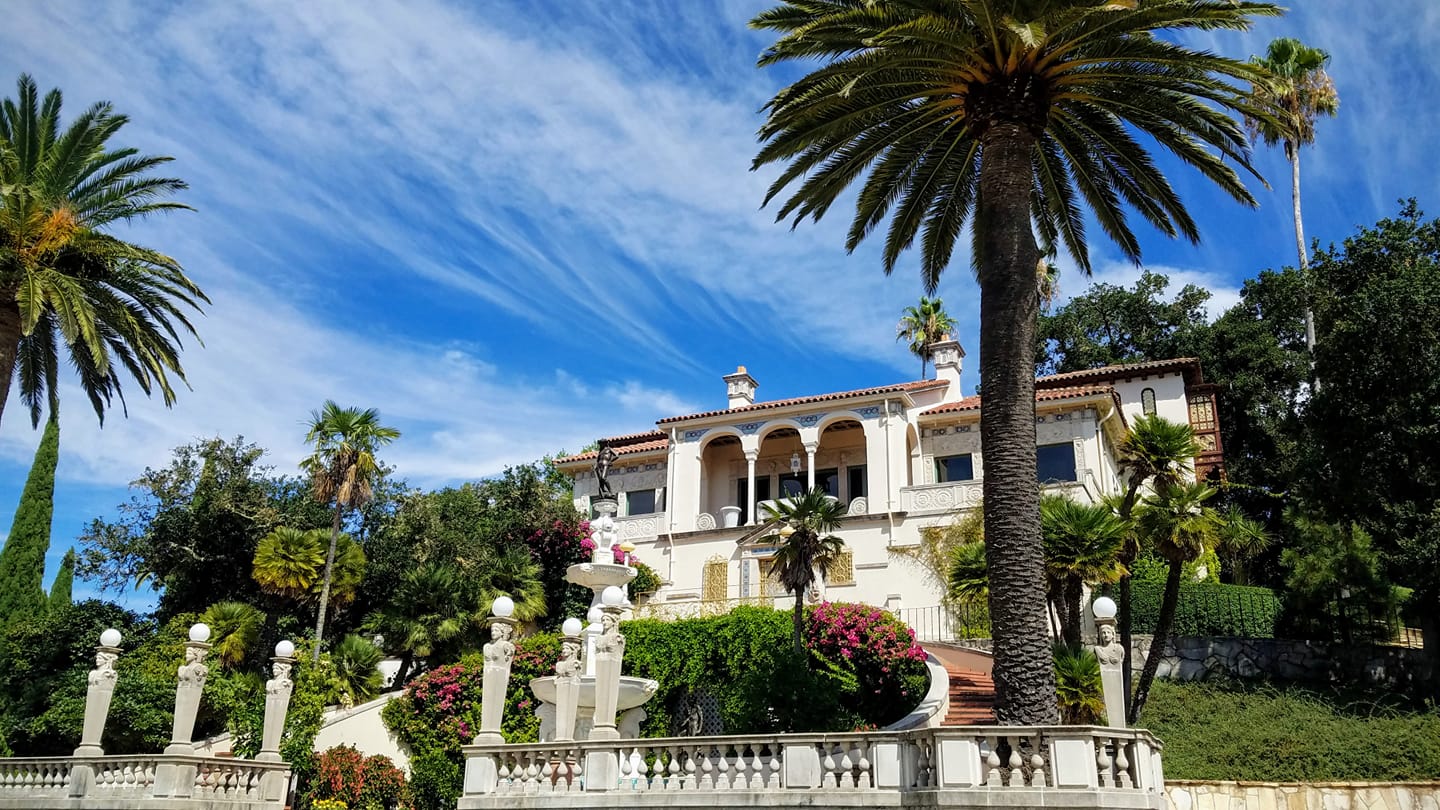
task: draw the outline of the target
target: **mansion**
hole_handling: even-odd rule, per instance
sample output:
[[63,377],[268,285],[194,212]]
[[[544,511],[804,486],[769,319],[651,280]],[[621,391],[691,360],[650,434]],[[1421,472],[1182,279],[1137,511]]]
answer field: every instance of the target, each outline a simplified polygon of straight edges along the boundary
[[[931,347],[937,379],[764,402],[754,401],[758,383],[743,367],[724,377],[728,401],[723,409],[660,419],[653,430],[604,440],[618,454],[608,477],[619,502],[617,534],[666,583],[650,599],[646,610],[675,616],[696,615],[741,601],[766,603],[786,593],[768,574],[774,549],[763,542],[764,503],[819,487],[846,504],[848,517],[836,532],[847,545],[841,562],[810,598],[865,603],[896,611],[940,605],[940,584],[903,552],[918,546],[924,530],[947,525],[980,502],[985,459],[980,441],[980,397],[961,395],[962,347],[951,339]],[[1036,382],[1037,477],[1043,488],[1089,502],[1123,490],[1115,455],[1130,421],[1146,413],[1191,424],[1204,453],[1196,460],[1196,473],[1203,477],[1222,463],[1214,387],[1204,383],[1198,360],[1186,358],[1106,367],[1041,377]],[[598,487],[593,451],[557,460],[557,467],[573,477],[576,508],[588,514]]]

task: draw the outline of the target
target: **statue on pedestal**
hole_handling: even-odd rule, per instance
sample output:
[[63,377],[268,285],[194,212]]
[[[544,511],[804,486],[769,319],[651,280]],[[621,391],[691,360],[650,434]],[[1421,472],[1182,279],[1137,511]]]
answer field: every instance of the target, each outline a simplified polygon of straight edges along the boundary
[[117,678],[117,674],[114,666],[119,656],[118,651],[101,648],[96,651],[95,668],[89,672],[87,682],[89,686],[99,686],[105,684],[113,685]]
[[606,443],[601,442],[594,469],[598,483],[598,492],[597,497],[601,499],[615,499],[615,493],[609,481],[609,474],[618,456],[615,450]]
[[483,658],[486,664],[501,664],[508,666],[512,662],[515,650],[515,646],[511,640],[513,633],[513,624],[508,621],[492,621],[490,625],[492,641],[483,646]]

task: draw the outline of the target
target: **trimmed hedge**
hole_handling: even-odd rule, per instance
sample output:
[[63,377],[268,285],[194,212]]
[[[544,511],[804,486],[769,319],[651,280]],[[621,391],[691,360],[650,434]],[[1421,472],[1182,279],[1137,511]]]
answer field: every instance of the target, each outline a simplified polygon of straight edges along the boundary
[[[1276,624],[1281,611],[1281,601],[1269,588],[1221,584],[1197,584],[1181,585],[1172,634],[1182,636],[1211,636],[1253,638],[1276,638]],[[1137,633],[1153,634],[1157,623],[1164,589],[1163,583],[1136,581],[1132,589],[1133,630]]]

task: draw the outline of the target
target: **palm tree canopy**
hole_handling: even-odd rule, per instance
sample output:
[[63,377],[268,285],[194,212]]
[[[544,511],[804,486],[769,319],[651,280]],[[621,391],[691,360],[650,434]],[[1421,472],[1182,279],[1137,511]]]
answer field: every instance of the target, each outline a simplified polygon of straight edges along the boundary
[[223,668],[233,668],[242,663],[247,652],[257,644],[266,618],[265,613],[247,603],[228,601],[215,603],[207,608],[200,620],[211,628],[213,648]]
[[842,523],[847,511],[846,505],[828,495],[823,489],[815,488],[795,497],[782,499],[764,505],[773,530],[761,538],[763,542],[774,544],[777,549],[774,556],[775,576],[782,586],[792,593],[800,594],[814,582],[816,569],[826,578],[844,548],[843,539],[831,533]]
[[164,211],[189,207],[167,198],[187,187],[183,181],[152,173],[172,158],[142,155],[134,148],[115,148],[108,142],[129,120],[106,103],[93,104],[61,130],[62,93],[52,89],[41,102],[34,79],[23,73],[18,80],[17,97],[0,103],[0,384],[0,414],[14,373],[18,370],[20,396],[37,425],[44,404],[56,405],[60,350],[64,349],[100,421],[114,396],[124,405],[121,371],[133,379],[147,396],[158,390],[167,407],[176,400],[171,378],[185,381],[179,358],[182,334],[197,335],[189,316],[209,300],[172,257],[106,233],[105,227]]
[[1270,547],[1271,537],[1263,525],[1247,516],[1237,507],[1231,506],[1219,514],[1220,523],[1218,538],[1218,549],[1229,556],[1242,559],[1254,557]]
[[288,527],[278,527],[260,540],[254,556],[252,576],[265,592],[298,599],[309,593],[318,581],[324,565],[328,532],[323,530],[306,531]]
[[319,500],[353,508],[368,501],[372,493],[372,484],[380,469],[374,456],[377,449],[399,438],[400,433],[397,429],[379,424],[379,412],[374,409],[342,408],[333,401],[327,401],[321,409],[312,414],[305,440],[314,446],[314,452],[299,465],[311,478],[314,493]]
[[944,310],[942,299],[921,296],[918,306],[906,307],[897,326],[897,340],[907,341],[909,350],[924,361],[929,355],[930,347],[955,331],[957,322]]
[[974,542],[957,547],[953,555],[949,576],[948,585],[950,598],[959,604],[974,604],[983,603],[989,597],[988,566],[984,542]]
[[1148,542],[1161,557],[1172,563],[1183,563],[1195,561],[1207,550],[1214,548],[1219,539],[1222,525],[1219,515],[1205,504],[1217,491],[1199,482],[1182,482],[1159,487],[1155,493],[1144,500],[1135,515],[1135,523],[1140,536]]
[[1120,446],[1118,464],[1133,484],[1153,481],[1157,489],[1166,485],[1180,482],[1193,467],[1194,460],[1201,452],[1190,425],[1167,420],[1157,415],[1145,415],[1135,420]]
[[1119,558],[1127,533],[1127,526],[1107,506],[1082,504],[1060,495],[1048,495],[1041,500],[1041,520],[1047,575],[1058,582],[1073,578],[1086,583],[1114,583],[1126,572]]
[[[823,65],[777,93],[769,103],[754,167],[786,163],[767,193],[766,203],[789,190],[776,219],[819,219],[851,184],[865,174],[846,243],[851,251],[889,215],[890,221],[882,255],[887,274],[919,236],[922,278],[927,292],[934,291],[962,230],[976,209],[983,139],[994,126],[1019,127],[1033,138],[1029,200],[1032,222],[1047,251],[1061,243],[1085,273],[1090,267],[1083,217],[1086,206],[1127,257],[1138,262],[1141,249],[1127,219],[1128,206],[1165,234],[1198,240],[1197,226],[1137,135],[1156,143],[1246,205],[1255,203],[1234,167],[1251,172],[1249,143],[1233,114],[1263,116],[1243,86],[1262,77],[1258,66],[1178,45],[1160,34],[1213,29],[1245,30],[1256,17],[1281,14],[1275,4],[1237,0],[789,0],[751,20],[752,27],[780,32],[778,40],[759,57],[761,66],[793,60],[822,61]],[[987,224],[975,223],[977,239]]]
[[347,703],[354,705],[369,701],[377,695],[382,684],[383,678],[378,666],[384,657],[382,651],[369,641],[355,634],[350,634],[341,639],[331,652],[329,661],[332,669],[334,680],[332,693],[326,698],[336,700],[343,705]]
[[385,649],[396,654],[409,654],[423,658],[431,656],[439,645],[459,638],[482,627],[488,611],[478,611],[467,600],[464,593],[463,578],[458,570],[451,565],[428,563],[406,571],[395,591],[377,611],[367,616],[363,624],[365,631],[382,635]]
[[1252,136],[1261,137],[1268,147],[1284,142],[1288,151],[1314,142],[1316,119],[1321,116],[1335,116],[1339,108],[1339,96],[1326,70],[1331,57],[1325,50],[1307,45],[1297,39],[1285,37],[1270,41],[1265,57],[1252,57],[1251,62],[1266,72],[1266,77],[1253,83],[1252,92],[1256,100],[1268,108],[1269,116],[1247,116],[1246,120]]

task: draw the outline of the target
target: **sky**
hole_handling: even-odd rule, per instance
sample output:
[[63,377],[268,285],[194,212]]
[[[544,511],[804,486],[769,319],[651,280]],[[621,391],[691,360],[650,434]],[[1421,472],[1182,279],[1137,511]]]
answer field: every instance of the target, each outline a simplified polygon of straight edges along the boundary
[[[648,430],[657,418],[724,406],[722,375],[746,364],[765,400],[917,379],[916,359],[895,338],[896,318],[923,293],[914,256],[886,278],[874,244],[845,253],[846,210],[793,230],[759,205],[773,171],[750,172],[762,104],[798,72],[754,67],[768,37],[745,26],[765,0],[484,0],[168,2],[13,1],[0,28],[0,96],[11,97],[20,72],[65,93],[67,118],[101,99],[132,118],[112,142],[176,158],[166,169],[191,185],[179,198],[196,209],[145,220],[124,235],[175,256],[212,299],[182,357],[189,383],[172,409],[135,393],[100,426],[75,386],[62,387],[61,458],[47,580],[89,520],[112,516],[143,469],[166,465],[172,448],[198,438],[242,436],[268,449],[267,462],[287,473],[304,456],[304,422],[325,400],[377,409],[404,434],[382,457],[416,487],[471,481],[602,436]],[[1310,0],[1246,33],[1211,33],[1188,42],[1239,58],[1260,52],[1275,36],[1293,36],[1329,50],[1342,108],[1302,155],[1306,235],[1328,244],[1394,211],[1405,196],[1440,214],[1435,134],[1440,128],[1439,94],[1440,8],[1431,0],[1363,4]],[[1212,313],[1236,302],[1243,279],[1295,261],[1287,164],[1279,150],[1261,150],[1256,164],[1273,189],[1251,183],[1260,207],[1245,209],[1163,154],[1158,157],[1200,224],[1202,244],[1171,241],[1138,225],[1146,267],[1212,290]],[[38,439],[13,397],[0,430],[0,530],[8,527]],[[963,385],[974,388],[978,295],[963,243],[939,290],[969,351]],[[1093,280],[1062,263],[1061,294],[1078,294],[1094,281],[1127,284],[1141,274],[1110,245],[1095,241]],[[129,592],[106,596],[143,609],[153,596]]]

